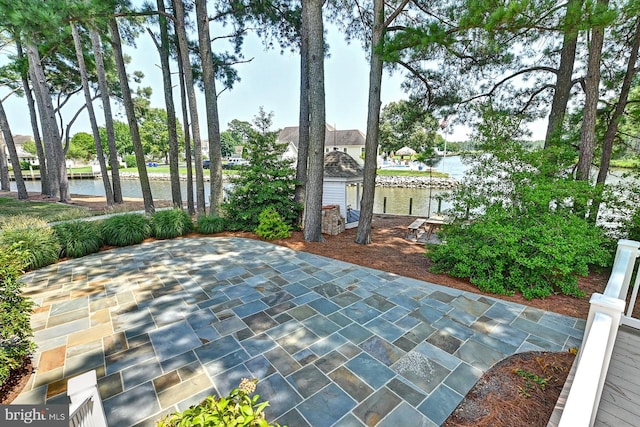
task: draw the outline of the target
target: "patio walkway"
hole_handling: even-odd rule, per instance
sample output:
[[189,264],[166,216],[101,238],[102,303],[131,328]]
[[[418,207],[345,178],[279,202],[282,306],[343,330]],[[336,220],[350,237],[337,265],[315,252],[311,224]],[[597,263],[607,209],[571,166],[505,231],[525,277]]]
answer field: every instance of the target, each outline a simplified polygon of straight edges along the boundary
[[243,377],[260,379],[256,392],[271,404],[267,409],[268,420],[292,427],[353,426],[436,426],[445,420],[485,370],[508,355],[529,350],[561,350],[580,345],[585,321],[518,305],[248,239],[207,237],[154,242],[118,249],[60,263],[25,275],[26,290],[39,306],[33,320],[38,348],[34,360],[37,371],[15,403],[65,403],[66,379],[94,368],[98,373],[100,390],[109,426],[153,425],[161,415],[185,408],[210,394],[227,394]]

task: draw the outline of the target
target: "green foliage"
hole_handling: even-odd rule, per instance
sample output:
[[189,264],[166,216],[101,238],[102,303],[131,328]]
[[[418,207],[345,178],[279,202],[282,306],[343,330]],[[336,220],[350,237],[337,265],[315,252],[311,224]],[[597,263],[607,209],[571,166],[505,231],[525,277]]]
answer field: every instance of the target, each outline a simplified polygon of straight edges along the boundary
[[23,285],[18,279],[22,274],[27,263],[28,253],[19,249],[18,245],[9,245],[2,243],[0,247],[0,384],[4,383],[13,369],[19,368],[36,347],[31,340],[33,334],[30,322],[30,317],[33,305],[32,301],[24,296],[21,290]]
[[129,154],[131,155],[127,155],[124,157],[124,161],[125,163],[127,168],[135,168],[136,166],[136,159],[135,155]]
[[160,239],[169,239],[184,235],[192,231],[194,227],[191,218],[188,213],[181,209],[177,208],[172,208],[174,209],[158,211],[154,213],[151,219],[152,235]]
[[25,268],[29,270],[40,268],[52,264],[59,259],[60,247],[54,231],[44,220],[23,215],[3,218],[0,224],[0,246],[5,247],[15,246],[16,250],[20,251],[26,254],[26,263]]
[[96,154],[95,142],[93,136],[85,132],[77,132],[70,140],[66,158],[89,160],[94,157]]
[[105,244],[116,246],[127,246],[141,243],[145,239],[151,236],[152,231],[149,218],[144,215],[133,213],[126,213],[128,214],[115,215],[105,219],[102,223],[102,234]]
[[433,148],[443,138],[435,133],[439,125],[428,110],[424,109],[418,102],[403,100],[398,102],[393,102],[385,106],[381,112],[380,127],[380,145],[383,151],[389,153],[394,152],[405,146],[412,148],[421,155],[422,160],[434,156]]
[[24,201],[9,197],[0,197],[0,217],[5,217],[18,215],[22,215],[41,218],[49,222],[61,221],[66,220],[90,216],[89,211],[85,208],[81,208],[59,203],[47,203],[28,201]]
[[259,216],[259,224],[255,231],[257,235],[268,240],[272,240],[290,237],[292,228],[289,224],[285,223],[284,221],[275,209],[270,207],[262,211],[262,212]]
[[[167,158],[169,150],[169,140],[167,120],[167,113],[164,109],[154,108],[149,108],[144,110],[144,114],[141,118],[140,131],[140,135],[143,147],[146,154],[151,156],[154,160],[161,160]],[[178,139],[180,148],[184,146],[184,139],[182,127],[178,121],[177,126]]]
[[285,223],[293,226],[297,219],[301,206],[294,201],[295,182],[295,172],[288,161],[281,160],[281,156],[287,145],[276,142],[276,134],[265,129],[269,117],[263,119],[259,124],[261,131],[250,129],[245,129],[247,136],[245,148],[246,158],[250,164],[244,167],[243,173],[232,179],[233,187],[229,192],[227,201],[222,206],[227,223],[227,227],[232,230],[254,231],[259,224],[259,215],[267,207],[274,207]]
[[101,227],[99,223],[95,221],[68,221],[53,226],[61,246],[61,255],[76,258],[85,256],[89,254],[98,252],[103,243],[101,233]]
[[518,209],[496,205],[489,208],[486,213],[469,224],[459,223],[444,228],[441,234],[444,244],[429,247],[428,255],[433,262],[432,271],[467,278],[482,291],[508,295],[519,291],[527,299],[546,297],[554,293],[576,296],[583,295],[578,286],[577,276],[586,276],[590,265],[607,266],[611,259],[603,232],[577,216],[561,211],[550,211],[533,215],[524,214]]
[[239,387],[231,391],[227,397],[217,397],[209,396],[199,404],[192,406],[184,411],[165,416],[156,426],[161,427],[201,426],[211,427],[263,427],[278,426],[278,424],[269,424],[265,419],[264,408],[268,406],[268,402],[259,403],[259,395],[250,396],[255,390],[256,380],[243,379]]
[[197,218],[197,230],[201,233],[206,234],[210,234],[219,233],[226,230],[226,224],[225,219],[219,216],[215,215],[203,215]]

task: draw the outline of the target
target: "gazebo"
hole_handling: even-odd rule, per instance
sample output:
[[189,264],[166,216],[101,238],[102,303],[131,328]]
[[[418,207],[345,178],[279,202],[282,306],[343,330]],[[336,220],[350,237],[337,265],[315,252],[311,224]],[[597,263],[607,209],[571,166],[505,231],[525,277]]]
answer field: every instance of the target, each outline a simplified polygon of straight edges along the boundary
[[[323,206],[334,205],[339,206],[341,216],[346,217],[345,228],[353,228],[358,225],[360,196],[364,173],[362,167],[350,155],[336,149],[325,154],[324,161],[323,202]],[[347,186],[356,185],[356,197],[354,203],[349,203],[347,195]],[[350,206],[350,212],[347,211],[347,206]]]
[[416,151],[409,147],[405,146],[395,152],[395,154],[401,156],[401,158],[404,158],[406,156],[410,157],[415,155],[416,153]]

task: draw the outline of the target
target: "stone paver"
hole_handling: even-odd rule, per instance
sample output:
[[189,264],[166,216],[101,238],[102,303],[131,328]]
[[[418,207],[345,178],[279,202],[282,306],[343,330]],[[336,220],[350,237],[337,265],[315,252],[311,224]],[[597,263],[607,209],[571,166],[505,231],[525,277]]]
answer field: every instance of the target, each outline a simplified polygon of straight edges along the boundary
[[352,426],[433,426],[441,424],[480,377],[494,363],[517,352],[533,350],[560,350],[579,345],[585,321],[362,267],[253,240],[234,238],[198,238],[151,242],[67,261],[25,275],[26,291],[39,306],[33,318],[37,351],[33,358],[37,368],[27,387],[14,403],[63,403],[67,378],[95,368],[109,426],[151,425],[164,414],[184,409],[211,394],[227,394],[244,377],[259,378],[257,393],[271,404],[266,410],[268,419],[295,427]]

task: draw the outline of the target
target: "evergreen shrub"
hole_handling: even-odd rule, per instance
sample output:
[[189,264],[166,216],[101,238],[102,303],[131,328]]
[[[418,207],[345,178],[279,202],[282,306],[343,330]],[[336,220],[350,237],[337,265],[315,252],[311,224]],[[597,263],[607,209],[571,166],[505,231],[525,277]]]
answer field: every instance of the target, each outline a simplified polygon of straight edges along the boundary
[[217,215],[203,215],[197,218],[197,229],[200,233],[207,234],[211,234],[218,233],[222,232],[226,230],[226,223],[224,218]]
[[15,245],[17,250],[21,251],[26,253],[27,261],[25,267],[26,271],[40,268],[54,263],[59,259],[60,247],[54,230],[48,225],[46,221],[40,218],[18,215],[2,219],[0,226],[0,246],[5,247]]
[[152,231],[149,218],[142,214],[129,213],[125,214],[115,215],[104,220],[101,227],[103,239],[105,244],[115,246],[127,246],[141,243],[145,239],[151,236]]
[[159,239],[170,239],[181,236],[193,231],[194,225],[188,213],[181,209],[177,208],[173,208],[173,209],[158,211],[152,215],[151,220],[152,235]]
[[264,210],[263,210],[259,217],[259,224],[255,231],[257,235],[268,240],[272,240],[290,237],[292,228],[290,225],[285,222],[274,208],[270,207]]
[[67,256],[73,258],[77,258],[85,256],[89,254],[98,252],[103,243],[100,223],[93,221],[70,221],[54,225],[54,229],[61,247],[61,256]]
[[23,284],[18,280],[24,271],[29,253],[19,249],[19,245],[11,245],[1,244],[0,249],[0,384],[3,384],[13,370],[21,367],[25,360],[34,350],[35,346],[31,338],[33,334],[30,322],[30,318],[33,304],[31,300],[23,295],[22,290]]

